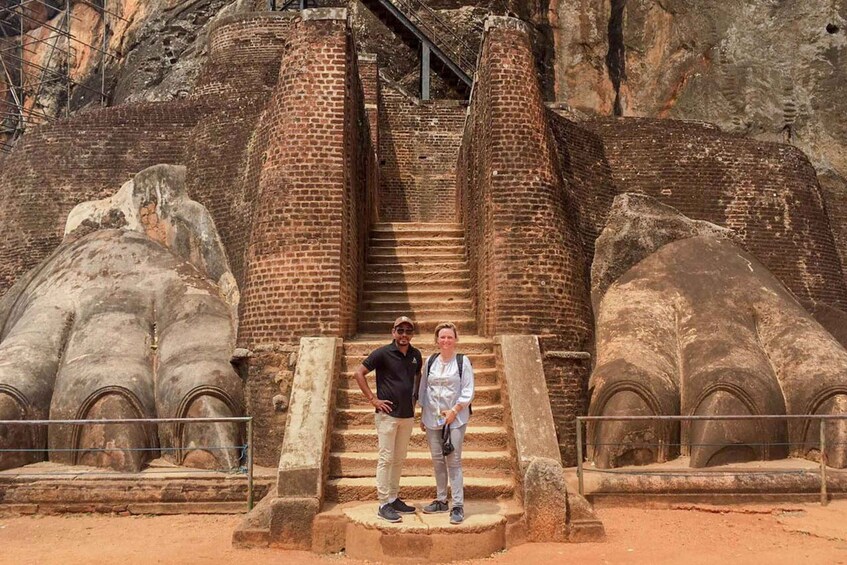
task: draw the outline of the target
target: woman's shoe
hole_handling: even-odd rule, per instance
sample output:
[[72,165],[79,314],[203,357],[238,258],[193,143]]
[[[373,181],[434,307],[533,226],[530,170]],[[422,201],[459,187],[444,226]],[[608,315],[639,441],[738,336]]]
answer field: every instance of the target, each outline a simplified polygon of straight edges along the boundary
[[402,522],[401,516],[397,512],[390,504],[386,503],[386,504],[380,506],[378,510],[378,516],[382,519],[392,523]]
[[450,524],[459,524],[463,522],[464,516],[463,507],[459,506],[454,506],[450,513]]
[[447,502],[442,502],[435,499],[433,502],[423,508],[423,513],[428,514],[443,513],[448,512],[449,508]]

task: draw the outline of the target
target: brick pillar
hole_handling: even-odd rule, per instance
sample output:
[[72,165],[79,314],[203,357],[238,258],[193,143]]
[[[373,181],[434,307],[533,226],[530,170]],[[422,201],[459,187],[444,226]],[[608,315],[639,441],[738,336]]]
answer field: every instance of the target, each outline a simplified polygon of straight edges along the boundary
[[475,293],[479,326],[486,335],[535,334],[541,336],[545,372],[561,454],[566,465],[575,464],[575,417],[585,411],[586,405],[592,331],[587,266],[574,215],[568,205],[552,131],[549,125],[527,27],[521,20],[494,16],[486,21],[486,31],[461,151],[458,188],[461,216],[466,229],[472,284]]
[[347,15],[345,9],[315,9],[302,11],[302,20],[282,58],[278,83],[263,118],[260,135],[265,139],[258,189],[258,201],[247,254],[239,342],[252,349],[262,344],[285,342],[304,336],[341,335],[341,284],[342,220],[345,192],[345,114],[348,58]]
[[492,17],[486,21],[486,33],[460,159],[461,170],[459,188],[463,220],[466,226],[471,265],[479,308],[480,326],[486,334],[528,333],[560,336],[561,347],[581,351],[590,341],[592,328],[585,258],[572,214],[567,205],[552,134],[548,122],[526,24],[514,18]]

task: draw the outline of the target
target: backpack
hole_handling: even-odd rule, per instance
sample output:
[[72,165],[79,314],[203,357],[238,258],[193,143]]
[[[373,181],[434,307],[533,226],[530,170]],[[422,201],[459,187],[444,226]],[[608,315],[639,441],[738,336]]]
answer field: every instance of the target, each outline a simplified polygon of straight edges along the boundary
[[[459,376],[460,380],[460,391],[461,391],[464,354],[456,354],[456,358],[458,369]],[[432,366],[439,353],[433,353],[428,359],[426,366],[426,376],[428,377]],[[472,405],[468,405],[468,411],[469,415],[472,415]]]

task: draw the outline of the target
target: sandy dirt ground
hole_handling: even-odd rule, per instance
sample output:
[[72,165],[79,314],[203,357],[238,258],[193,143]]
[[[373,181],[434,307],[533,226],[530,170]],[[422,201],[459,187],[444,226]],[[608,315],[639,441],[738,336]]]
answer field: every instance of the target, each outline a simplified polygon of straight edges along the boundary
[[[847,501],[837,501],[824,508],[814,505],[789,505],[726,507],[690,505],[667,509],[603,508],[597,510],[605,524],[608,538],[605,543],[573,544],[527,544],[478,562],[496,564],[556,563],[561,562],[628,564],[774,564],[847,564]],[[235,550],[230,545],[231,532],[239,520],[239,516],[163,516],[159,517],[90,515],[0,517],[0,564],[87,564],[147,565],[152,564],[280,564],[352,565],[356,562],[341,556],[318,556],[307,553],[272,550]]]

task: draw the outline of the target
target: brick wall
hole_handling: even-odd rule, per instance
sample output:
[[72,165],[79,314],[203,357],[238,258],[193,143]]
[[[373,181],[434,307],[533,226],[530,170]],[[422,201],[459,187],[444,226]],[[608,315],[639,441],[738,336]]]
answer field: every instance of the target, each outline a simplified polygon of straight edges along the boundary
[[562,169],[570,199],[577,204],[580,230],[592,255],[593,243],[603,226],[612,200],[620,192],[637,192],[647,194],[693,218],[705,220],[734,229],[747,249],[792,290],[801,302],[809,305],[821,302],[844,310],[847,305],[847,288],[815,172],[805,155],[792,146],[761,142],[722,132],[716,127],[701,123],[637,118],[613,119],[594,119],[577,124],[550,112],[550,118],[558,143]]
[[188,168],[187,189],[190,196],[205,205],[212,215],[227,251],[231,267],[239,286],[243,288],[245,255],[254,214],[257,207],[257,175],[248,175],[251,151],[255,144],[255,133],[258,121],[278,80],[280,58],[297,19],[292,12],[281,15],[277,13],[244,14],[227,18],[217,23],[210,33],[210,55],[202,71],[192,97],[213,106],[214,110],[203,115],[192,134],[192,142],[186,148],[185,162]]
[[478,71],[477,82],[460,155],[459,192],[481,329],[488,335],[499,333],[561,334],[570,349],[581,350],[590,342],[591,328],[585,261],[560,178],[554,143],[548,126],[527,33],[517,20],[495,17],[496,25],[488,30]]
[[278,83],[259,126],[257,147],[264,147],[259,159],[258,202],[248,248],[239,342],[250,348],[266,343],[285,342],[307,335],[348,335],[355,327],[353,316],[361,282],[360,258],[363,246],[357,239],[367,231],[367,163],[369,131],[352,131],[344,125],[356,123],[360,128],[367,128],[363,103],[357,73],[350,71],[353,54],[346,27],[345,10],[308,10],[282,57]]
[[[458,198],[466,235],[473,290],[480,330],[487,335],[509,333],[540,334],[543,351],[582,353],[591,346],[592,331],[587,272],[575,217],[562,183],[553,135],[550,131],[526,28],[517,20],[498,18],[489,20],[459,159]],[[563,460],[572,465],[575,451],[574,418],[585,410],[587,381],[590,369],[588,360],[562,361],[545,357],[545,373]]]
[[380,221],[456,221],[455,201],[456,169],[466,110],[463,101],[441,100],[421,101],[384,82],[379,89],[379,146],[380,168],[379,214]]
[[278,77],[280,56],[293,26],[300,20],[297,12],[263,12],[232,15],[217,21],[209,32],[209,56],[198,78],[192,96],[201,97],[212,95],[237,99],[255,96],[259,91],[271,88],[275,85]]

